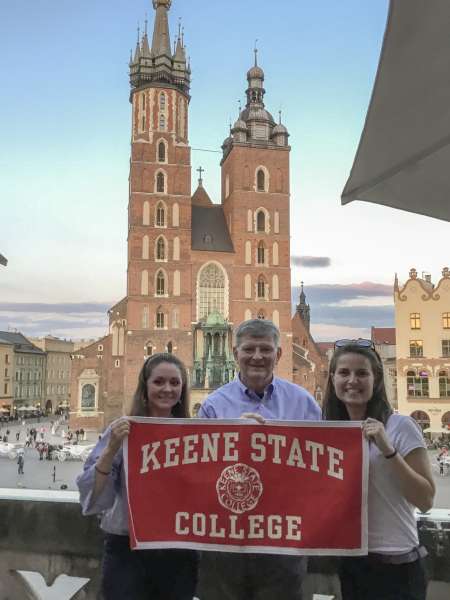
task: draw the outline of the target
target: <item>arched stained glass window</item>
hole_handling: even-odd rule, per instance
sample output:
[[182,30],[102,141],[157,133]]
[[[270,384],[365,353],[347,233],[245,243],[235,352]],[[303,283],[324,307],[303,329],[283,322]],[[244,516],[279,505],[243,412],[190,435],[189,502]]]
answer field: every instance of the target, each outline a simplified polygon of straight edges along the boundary
[[263,265],[265,264],[265,253],[266,249],[265,248],[264,242],[260,241],[258,244],[257,253],[257,263]]
[[165,162],[166,160],[166,147],[164,142],[162,141],[160,141],[158,147],[158,161],[161,162]]
[[156,328],[161,329],[165,328],[165,316],[162,307],[157,308],[156,319]]
[[157,206],[156,211],[156,225],[160,227],[165,227],[166,222],[165,213],[165,209],[164,205],[161,201]]
[[257,297],[260,298],[265,298],[266,296],[266,284],[265,280],[263,276],[258,277],[257,286]]
[[159,237],[157,241],[156,250],[156,256],[157,260],[165,260],[166,256],[166,246],[165,241],[163,237]]
[[257,232],[265,232],[265,224],[266,218],[264,211],[260,210],[257,214],[256,224],[257,226]]
[[262,168],[257,171],[257,191],[264,192],[265,190],[265,174]]
[[166,285],[165,276],[162,270],[157,273],[156,280],[156,293],[158,296],[162,296],[166,294]]
[[160,172],[157,174],[156,181],[156,191],[159,193],[164,193],[165,191],[165,178],[164,173]]
[[207,318],[210,313],[218,312],[224,317],[226,313],[225,300],[225,275],[222,269],[217,265],[213,263],[209,263],[202,268],[199,277],[199,318]]

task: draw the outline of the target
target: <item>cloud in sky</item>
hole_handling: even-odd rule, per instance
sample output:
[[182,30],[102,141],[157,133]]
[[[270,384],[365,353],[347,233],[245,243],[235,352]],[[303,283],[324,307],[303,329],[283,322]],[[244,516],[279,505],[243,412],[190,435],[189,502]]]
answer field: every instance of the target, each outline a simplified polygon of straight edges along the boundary
[[49,334],[64,338],[76,339],[98,337],[103,336],[108,328],[107,311],[112,304],[98,303],[57,303],[53,304],[33,303],[17,303],[5,302],[0,304],[0,330],[16,329],[27,336],[41,336]]
[[328,268],[331,264],[331,257],[315,256],[291,256],[291,265],[298,267],[300,266],[306,268]]
[[[332,340],[341,337],[367,337],[370,333],[370,326],[389,327],[394,325],[394,309],[392,297],[392,286],[371,282],[365,282],[357,284],[340,285],[336,284],[319,284],[305,287],[306,298],[311,308],[311,329],[317,340]],[[104,335],[108,328],[107,311],[114,303],[85,302],[81,303],[28,303],[0,302],[0,330],[16,329],[29,336],[40,336],[48,334],[72,339],[98,337]],[[292,289],[293,308],[298,302],[300,288],[296,287]]]
[[[383,327],[394,327],[394,305],[392,295],[392,286],[373,282],[362,282],[364,283],[343,285],[337,284],[321,284],[308,286],[304,289],[307,301],[311,309],[311,330],[317,341],[332,340],[342,337],[370,337],[370,326]],[[296,286],[292,291],[292,301],[295,306],[298,302],[300,289]]]

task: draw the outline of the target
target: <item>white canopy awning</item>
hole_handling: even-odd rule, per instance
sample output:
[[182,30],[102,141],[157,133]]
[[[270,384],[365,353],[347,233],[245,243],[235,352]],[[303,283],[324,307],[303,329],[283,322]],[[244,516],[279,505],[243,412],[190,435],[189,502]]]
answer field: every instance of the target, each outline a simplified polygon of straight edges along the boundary
[[342,205],[359,199],[449,221],[450,217],[450,0],[391,0],[388,20],[377,74],[364,128],[351,173],[342,195]]

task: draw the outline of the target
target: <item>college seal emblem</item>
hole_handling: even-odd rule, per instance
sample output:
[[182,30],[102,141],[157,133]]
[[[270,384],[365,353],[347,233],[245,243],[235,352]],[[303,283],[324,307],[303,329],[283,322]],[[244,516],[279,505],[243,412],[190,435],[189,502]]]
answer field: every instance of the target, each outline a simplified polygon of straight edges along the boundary
[[216,488],[220,504],[225,508],[236,514],[241,514],[254,508],[258,502],[263,490],[263,486],[259,474],[254,468],[242,463],[238,463],[224,469],[217,481]]

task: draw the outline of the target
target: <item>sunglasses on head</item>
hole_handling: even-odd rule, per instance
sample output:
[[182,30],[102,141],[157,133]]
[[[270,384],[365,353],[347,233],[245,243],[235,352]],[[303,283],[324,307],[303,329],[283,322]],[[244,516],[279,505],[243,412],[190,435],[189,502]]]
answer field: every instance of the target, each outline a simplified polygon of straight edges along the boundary
[[364,348],[369,348],[375,351],[375,346],[372,340],[360,338],[356,339],[345,339],[337,340],[334,345],[334,348],[342,348],[348,346],[358,346]]

